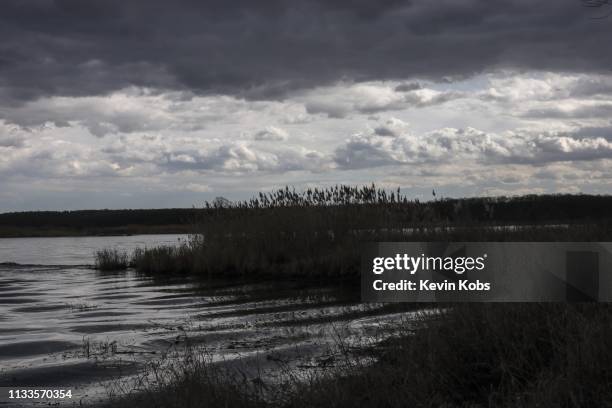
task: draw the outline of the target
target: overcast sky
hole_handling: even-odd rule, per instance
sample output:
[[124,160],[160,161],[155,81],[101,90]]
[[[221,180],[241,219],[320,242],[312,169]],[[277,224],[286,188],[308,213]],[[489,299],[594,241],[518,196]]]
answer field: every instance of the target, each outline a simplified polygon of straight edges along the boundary
[[446,197],[566,192],[612,194],[612,18],[603,18],[611,8],[587,8],[578,0],[387,0],[381,1],[289,0],[145,0],[3,0],[0,17],[0,211],[47,209],[189,207],[218,196],[243,199],[258,191],[289,185],[299,188],[340,183],[360,184],[373,182],[392,188],[399,186],[411,197],[430,198],[432,188]]

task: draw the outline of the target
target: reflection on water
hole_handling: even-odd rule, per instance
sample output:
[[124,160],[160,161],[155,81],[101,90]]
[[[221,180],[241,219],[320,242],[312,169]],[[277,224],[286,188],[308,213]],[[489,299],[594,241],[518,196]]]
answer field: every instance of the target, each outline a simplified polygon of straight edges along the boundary
[[361,344],[379,335],[386,325],[391,326],[405,315],[382,305],[361,305],[350,295],[331,288],[300,288],[298,284],[289,282],[263,283],[198,282],[185,278],[161,282],[129,271],[120,273],[100,273],[83,265],[91,264],[93,250],[116,245],[123,248],[177,242],[178,236],[135,236],[123,237],[0,239],[0,262],[15,262],[22,265],[0,265],[0,386],[71,386],[76,399],[91,402],[105,396],[108,381],[133,376],[146,361],[165,357],[179,351],[187,344],[205,346],[214,361],[222,363],[253,360],[273,371],[273,362],[282,361],[296,367],[314,367],[322,361],[329,361],[334,334],[353,344]]
[[187,235],[164,234],[166,235],[142,235],[107,237],[98,236],[94,237],[62,237],[50,238],[46,237],[34,238],[0,238],[0,263],[9,263],[45,265],[84,265],[93,264],[93,257],[94,251],[107,247],[122,248],[129,252],[136,247],[148,247],[162,244],[169,245],[175,244],[180,240],[187,239]]

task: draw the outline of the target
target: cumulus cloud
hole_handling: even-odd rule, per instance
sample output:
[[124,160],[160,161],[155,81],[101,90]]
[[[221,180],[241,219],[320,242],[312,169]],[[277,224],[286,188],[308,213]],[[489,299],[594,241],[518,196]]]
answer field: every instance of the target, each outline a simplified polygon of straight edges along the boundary
[[463,93],[452,91],[446,92],[420,87],[408,90],[404,89],[396,90],[403,85],[396,86],[390,83],[378,82],[369,82],[356,84],[339,84],[307,92],[295,99],[303,102],[307,112],[311,114],[322,114],[332,118],[342,118],[355,113],[368,115],[383,112],[400,110],[412,107],[421,107],[437,105],[462,97]]
[[552,73],[533,72],[529,73],[518,73],[506,72],[489,75],[486,89],[472,93],[468,98],[474,101],[478,99],[489,105],[495,114],[502,116],[510,115],[533,122],[539,121],[544,127],[552,125],[550,120],[557,124],[564,123],[573,123],[584,127],[588,121],[591,126],[607,123],[612,112],[612,76],[600,74]]
[[7,125],[4,121],[0,121],[0,148],[19,148],[24,146],[25,142],[25,137],[13,126]]
[[[297,184],[377,182],[412,186],[428,193],[432,184],[446,186],[460,196],[499,191],[558,191],[563,187],[588,186],[592,192],[612,192],[611,156],[612,54],[603,51],[602,40],[612,35],[612,25],[593,21],[581,2],[506,0],[496,3],[471,0],[412,1],[408,0],[356,1],[297,0],[293,1],[149,1],[79,0],[28,1],[5,0],[0,18],[3,42],[0,48],[0,209],[18,208],[37,192],[48,188],[77,197],[79,192],[106,188],[118,202],[134,191],[156,191],[159,205],[165,205],[181,192],[224,195],[227,189],[245,191],[282,184]],[[45,206],[52,193],[34,201]],[[8,206],[3,197],[23,200]],[[176,192],[165,199],[162,191]]]
[[98,137],[102,137],[108,134],[122,134],[138,132],[165,131],[200,131],[208,124],[224,118],[230,113],[243,112],[258,108],[258,104],[223,96],[209,97],[198,97],[180,92],[159,92],[149,89],[131,87],[102,96],[74,97],[48,97],[1,109],[6,121],[19,127],[33,129],[49,123],[64,128],[76,125],[86,128],[92,134]]
[[407,132],[409,128],[409,124],[397,118],[392,117],[385,121],[386,122],[381,123],[374,128],[374,133],[379,136],[383,136],[398,137]]
[[0,162],[0,174],[6,179],[16,175],[21,178],[31,178],[37,180],[46,180],[59,179],[68,180],[74,178],[110,177],[119,175],[120,166],[98,155],[95,150],[85,146],[61,140],[55,140],[44,137],[36,144],[21,148],[9,155],[5,155]]
[[318,152],[302,148],[288,147],[271,150],[261,150],[245,143],[225,144],[208,151],[204,150],[179,150],[168,153],[163,159],[159,161],[159,166],[171,171],[194,170],[210,170],[233,173],[252,172],[260,171],[283,172],[298,170],[316,170],[319,162],[323,160],[323,155]]
[[167,138],[155,136],[138,135],[134,137],[121,137],[105,148],[104,152],[114,161],[125,165],[142,163],[149,163],[166,172],[175,172],[192,171],[205,172],[209,171],[225,173],[276,172],[284,172],[298,170],[308,170],[317,171],[326,167],[329,161],[324,154],[314,150],[294,145],[257,146],[246,141],[222,142],[208,141],[195,138]]
[[541,72],[534,72],[527,74],[522,74],[510,72],[499,74],[489,76],[489,84],[487,88],[481,95],[484,99],[492,99],[500,101],[513,102],[526,100],[535,101],[554,101],[570,99],[600,99],[607,100],[612,94],[612,77],[608,75],[598,74]]
[[259,141],[284,141],[288,139],[288,133],[284,130],[280,128],[272,126],[269,126],[264,129],[255,133],[252,139]]
[[419,136],[406,131],[400,134],[391,134],[387,131],[381,132],[377,128],[372,131],[353,135],[342,145],[336,149],[334,159],[340,167],[348,169],[366,168],[387,165],[412,165],[436,163],[479,163],[484,165],[512,163],[517,164],[538,164],[565,161],[586,161],[612,157],[612,142],[601,137],[589,138],[577,138],[555,132],[535,133],[524,131],[510,131],[500,134],[483,132],[473,128],[458,129],[454,128],[443,128]]

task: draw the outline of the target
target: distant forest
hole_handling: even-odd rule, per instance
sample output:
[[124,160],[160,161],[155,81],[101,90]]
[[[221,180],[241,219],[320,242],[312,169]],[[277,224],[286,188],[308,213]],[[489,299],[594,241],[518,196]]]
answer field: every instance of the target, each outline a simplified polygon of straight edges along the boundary
[[297,193],[289,189],[279,190],[283,199],[273,202],[255,199],[249,201],[231,202],[224,200],[207,203],[201,208],[147,209],[56,211],[13,212],[0,214],[0,236],[112,235],[150,233],[190,233],[198,223],[214,213],[216,218],[224,212],[231,218],[233,212],[252,211],[265,211],[266,207],[318,206],[325,207],[360,206],[392,207],[393,212],[419,210],[420,213],[429,214],[423,221],[428,224],[445,223],[528,224],[597,222],[612,218],[612,196],[588,195],[529,195],[514,197],[451,199],[441,199],[424,202],[409,200],[392,192],[376,190],[377,200],[343,200],[342,191],[346,186],[326,189],[322,201],[310,200],[305,193]]
[[202,210],[179,208],[173,209],[137,209],[103,210],[51,211],[12,212],[0,214],[0,236],[8,237],[23,236],[56,236],[79,235],[117,235],[163,233],[188,233]]

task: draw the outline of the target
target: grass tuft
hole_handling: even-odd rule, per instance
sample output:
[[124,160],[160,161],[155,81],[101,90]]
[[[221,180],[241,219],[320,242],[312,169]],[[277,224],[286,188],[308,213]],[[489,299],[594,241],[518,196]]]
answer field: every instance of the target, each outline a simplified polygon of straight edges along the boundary
[[144,249],[138,248],[133,251],[131,258],[131,265],[139,271],[151,274],[160,274],[170,272],[174,274],[185,274],[191,271],[193,262],[193,251],[191,246],[185,242],[180,242],[177,246],[167,245]]
[[110,248],[98,250],[94,253],[95,263],[95,268],[102,271],[109,271],[124,270],[128,268],[129,264],[129,258],[127,252],[116,249]]

